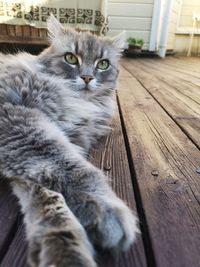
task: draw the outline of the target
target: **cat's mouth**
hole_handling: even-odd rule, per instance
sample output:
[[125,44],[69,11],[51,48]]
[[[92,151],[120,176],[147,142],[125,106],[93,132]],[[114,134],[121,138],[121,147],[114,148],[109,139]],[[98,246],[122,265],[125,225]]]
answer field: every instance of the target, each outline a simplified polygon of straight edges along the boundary
[[83,90],[91,90],[92,89],[91,86],[90,87],[87,83],[83,88]]
[[70,80],[70,84],[71,88],[79,91],[88,92],[92,92],[98,90],[100,88],[100,84],[98,83],[93,84],[91,83],[82,83],[81,81],[81,84],[79,79],[77,83],[77,80]]
[[80,88],[81,92],[82,90],[85,91],[93,91],[94,89],[90,84],[86,84]]

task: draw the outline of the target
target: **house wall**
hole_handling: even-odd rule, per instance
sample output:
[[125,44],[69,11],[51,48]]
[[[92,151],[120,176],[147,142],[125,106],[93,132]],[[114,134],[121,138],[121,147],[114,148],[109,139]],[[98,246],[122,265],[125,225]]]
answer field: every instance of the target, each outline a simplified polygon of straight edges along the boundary
[[182,7],[180,17],[179,23],[178,27],[186,27],[186,30],[188,27],[192,27],[193,23],[193,12],[200,14],[200,0],[182,0]]
[[[107,0],[107,14],[110,18],[108,35],[112,36],[116,35],[125,30],[127,39],[129,36],[143,39],[145,43],[143,49],[149,50],[150,39],[151,35],[151,30],[153,10],[155,0]],[[188,49],[190,40],[190,33],[192,28],[193,20],[193,12],[200,14],[200,0],[173,0],[173,4],[171,12],[168,33],[167,46],[167,50],[173,50],[178,53],[187,54]],[[192,50],[192,54],[200,54],[200,21],[196,28],[196,33],[193,41]],[[164,11],[166,7],[167,0],[160,0],[162,5],[161,8],[161,27],[164,17]],[[162,32],[162,26],[160,29],[160,35]]]
[[[193,14],[196,13],[200,15],[200,0],[179,0],[181,2],[182,2],[182,4],[179,8],[180,13],[177,18],[177,25],[175,35],[175,41],[171,47],[173,47],[175,52],[183,54],[187,54],[187,53],[189,46],[190,38],[190,34],[193,30]],[[199,54],[200,50],[200,22],[198,22],[195,28],[196,33],[193,40],[192,50],[192,54]],[[176,0],[173,1],[179,1],[178,0]]]
[[126,33],[126,38],[130,37],[141,38],[144,40],[144,44],[143,49],[148,49],[149,45],[151,26],[152,20],[152,16],[154,0],[108,0],[108,10],[107,14],[110,18],[108,35],[113,36],[118,34],[125,29]]
[[167,50],[174,50],[176,41],[176,36],[177,22],[179,17],[181,6],[182,0],[174,0],[173,3],[171,13],[169,25],[168,38],[167,46]]

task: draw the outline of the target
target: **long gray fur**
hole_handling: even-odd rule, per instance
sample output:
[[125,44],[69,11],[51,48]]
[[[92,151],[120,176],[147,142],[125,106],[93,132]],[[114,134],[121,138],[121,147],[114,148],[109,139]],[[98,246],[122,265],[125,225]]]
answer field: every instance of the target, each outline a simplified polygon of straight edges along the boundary
[[[12,182],[13,191],[18,197],[24,213],[29,245],[29,260],[30,266],[44,266],[93,267],[97,265],[93,259],[94,253],[91,243],[107,249],[126,250],[134,240],[138,231],[136,218],[129,209],[115,194],[108,185],[103,173],[86,160],[85,156],[94,142],[108,132],[108,124],[114,112],[114,102],[115,90],[118,73],[118,64],[121,42],[120,38],[113,39],[97,37],[89,33],[78,33],[70,29],[66,29],[52,16],[47,24],[52,44],[38,56],[22,53],[15,55],[0,55],[0,173]],[[72,66],[63,59],[66,52],[70,52],[77,55],[80,59],[80,65]],[[110,67],[104,71],[97,70],[94,62],[103,58],[109,59]],[[86,87],[85,82],[79,77],[83,75],[92,75],[93,79]]]

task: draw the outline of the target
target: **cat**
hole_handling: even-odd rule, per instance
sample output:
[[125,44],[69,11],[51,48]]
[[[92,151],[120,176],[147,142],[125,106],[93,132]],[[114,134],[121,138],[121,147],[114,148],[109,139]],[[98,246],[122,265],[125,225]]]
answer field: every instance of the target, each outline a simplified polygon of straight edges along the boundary
[[13,191],[19,199],[24,214],[28,243],[28,262],[31,267],[61,266],[76,267],[96,267],[94,246],[106,249],[121,251],[128,249],[135,239],[138,232],[137,219],[123,201],[118,198],[108,185],[104,174],[87,160],[87,154],[92,145],[102,136],[108,132],[108,125],[114,113],[114,102],[121,46],[122,42],[120,37],[113,39],[106,37],[98,37],[88,32],[77,32],[60,24],[54,17],[50,16],[48,23],[48,28],[51,45],[37,56],[22,52],[15,55],[7,55],[1,54],[0,59],[0,165],[1,175],[10,181]]

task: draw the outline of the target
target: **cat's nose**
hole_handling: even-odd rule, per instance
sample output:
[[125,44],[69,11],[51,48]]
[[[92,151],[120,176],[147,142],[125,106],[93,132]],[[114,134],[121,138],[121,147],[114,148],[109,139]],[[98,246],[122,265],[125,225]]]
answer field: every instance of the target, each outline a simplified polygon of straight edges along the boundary
[[92,79],[93,81],[94,77],[89,75],[81,75],[83,76],[80,76],[84,81],[87,85]]

